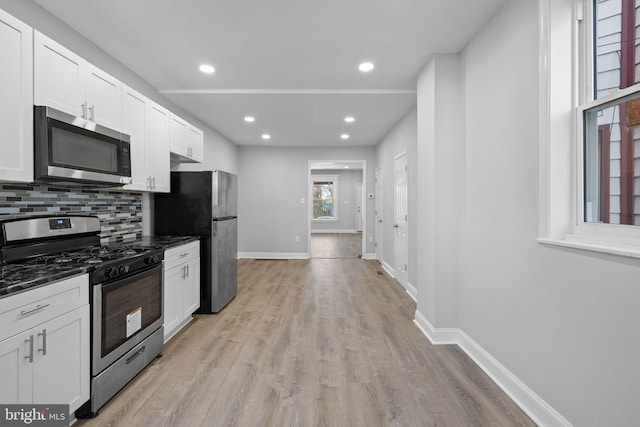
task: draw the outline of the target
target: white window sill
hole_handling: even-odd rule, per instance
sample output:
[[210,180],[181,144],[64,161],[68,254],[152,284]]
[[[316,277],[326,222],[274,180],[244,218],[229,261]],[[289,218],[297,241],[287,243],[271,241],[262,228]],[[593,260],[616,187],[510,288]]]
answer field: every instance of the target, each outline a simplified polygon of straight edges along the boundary
[[583,236],[569,235],[564,240],[547,238],[538,238],[537,242],[542,244],[572,248],[634,258],[640,258],[640,242],[621,239],[601,239],[587,238]]

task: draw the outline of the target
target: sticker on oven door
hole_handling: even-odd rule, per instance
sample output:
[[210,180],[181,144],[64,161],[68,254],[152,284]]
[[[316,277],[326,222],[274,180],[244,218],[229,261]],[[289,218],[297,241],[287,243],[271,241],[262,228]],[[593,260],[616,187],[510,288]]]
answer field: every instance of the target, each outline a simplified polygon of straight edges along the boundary
[[127,315],[127,332],[126,336],[129,337],[141,329],[141,307],[139,307]]

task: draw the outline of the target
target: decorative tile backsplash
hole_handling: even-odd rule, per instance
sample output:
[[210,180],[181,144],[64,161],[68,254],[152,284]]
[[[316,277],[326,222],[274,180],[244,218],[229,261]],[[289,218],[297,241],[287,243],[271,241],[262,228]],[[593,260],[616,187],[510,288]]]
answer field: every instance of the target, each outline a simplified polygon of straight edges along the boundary
[[127,238],[138,237],[142,236],[142,198],[141,194],[131,192],[54,187],[26,184],[0,184],[0,219],[7,218],[43,215],[71,214],[94,215],[100,217],[101,227],[101,239],[102,243],[117,241]]

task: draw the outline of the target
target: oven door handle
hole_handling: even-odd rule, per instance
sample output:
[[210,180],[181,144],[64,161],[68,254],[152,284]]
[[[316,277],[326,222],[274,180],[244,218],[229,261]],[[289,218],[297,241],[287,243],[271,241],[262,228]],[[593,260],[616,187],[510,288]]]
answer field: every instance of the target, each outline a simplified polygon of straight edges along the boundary
[[157,264],[150,268],[140,271],[136,271],[136,272],[123,277],[118,277],[114,282],[110,282],[99,284],[101,287],[103,293],[126,285],[130,283],[131,279],[138,280],[149,275],[155,274],[157,271],[162,269],[162,264]]
[[146,348],[146,346],[143,346],[142,348],[132,355],[126,359],[126,364],[128,364],[138,357],[139,356],[143,354]]

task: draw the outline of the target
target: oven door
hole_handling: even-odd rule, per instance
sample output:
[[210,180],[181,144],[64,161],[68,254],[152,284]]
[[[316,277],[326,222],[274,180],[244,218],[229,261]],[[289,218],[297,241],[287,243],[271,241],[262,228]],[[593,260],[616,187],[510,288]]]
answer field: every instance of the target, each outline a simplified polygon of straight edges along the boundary
[[149,269],[110,283],[93,285],[92,320],[92,375],[97,375],[154,332],[163,325],[163,263]]

